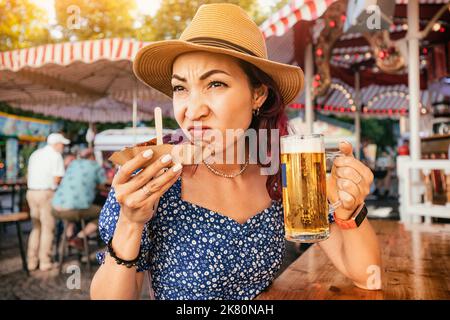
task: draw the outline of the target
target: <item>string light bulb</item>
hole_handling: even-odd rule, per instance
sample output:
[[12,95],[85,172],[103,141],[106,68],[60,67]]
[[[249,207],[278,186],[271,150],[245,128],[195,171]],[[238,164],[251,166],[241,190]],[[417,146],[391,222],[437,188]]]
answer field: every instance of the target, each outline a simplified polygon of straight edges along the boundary
[[432,31],[438,32],[441,28],[441,24],[437,22],[437,23],[434,24],[432,28],[434,30]]

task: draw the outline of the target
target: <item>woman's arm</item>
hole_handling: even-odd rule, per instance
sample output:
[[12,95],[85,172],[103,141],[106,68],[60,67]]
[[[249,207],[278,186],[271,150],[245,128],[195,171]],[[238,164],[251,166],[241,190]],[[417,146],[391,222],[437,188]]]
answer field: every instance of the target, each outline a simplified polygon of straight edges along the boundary
[[[106,253],[104,264],[101,265],[94,277],[91,284],[91,299],[139,299],[144,276],[144,272],[137,272],[135,267],[131,268],[118,264]],[[133,260],[139,253],[142,232],[143,232],[144,225],[130,223],[125,221],[123,215],[120,215],[117,224],[112,243],[112,246],[117,256],[125,260]]]
[[340,272],[353,281],[356,286],[366,289],[375,290],[380,289],[381,281],[381,256],[378,241],[375,233],[369,221],[365,219],[358,228],[354,229],[342,230],[335,224],[331,224],[330,237],[326,240],[319,243],[320,246]]
[[[381,283],[381,256],[378,241],[375,232],[366,217],[358,228],[342,230],[335,223],[331,227],[331,234],[330,238],[320,243],[320,246],[338,269],[340,271],[354,282],[357,286],[368,289],[380,289]],[[337,158],[334,162],[332,170],[327,185],[328,193],[328,197],[331,203],[341,201],[341,205],[336,209],[335,214],[337,218],[344,220],[348,220],[370,192],[370,186],[373,180],[373,175],[370,169],[353,157],[351,144],[345,143],[340,143],[340,150],[345,156]]]

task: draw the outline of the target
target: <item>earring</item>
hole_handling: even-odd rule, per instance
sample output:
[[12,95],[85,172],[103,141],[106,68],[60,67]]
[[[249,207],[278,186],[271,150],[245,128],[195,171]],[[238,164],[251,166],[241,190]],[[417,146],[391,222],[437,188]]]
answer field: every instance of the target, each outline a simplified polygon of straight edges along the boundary
[[260,108],[255,109],[253,110],[253,114],[255,117],[259,116],[260,110]]

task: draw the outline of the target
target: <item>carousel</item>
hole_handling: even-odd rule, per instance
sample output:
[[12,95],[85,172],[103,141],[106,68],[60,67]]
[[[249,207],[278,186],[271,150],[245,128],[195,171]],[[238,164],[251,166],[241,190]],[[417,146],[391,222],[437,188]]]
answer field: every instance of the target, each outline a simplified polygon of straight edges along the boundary
[[274,60],[301,66],[305,72],[305,90],[290,107],[299,110],[304,120],[302,128],[303,132],[313,132],[314,114],[333,114],[354,118],[354,144],[356,156],[360,157],[361,118],[383,118],[398,119],[400,126],[400,138],[403,146],[396,160],[399,186],[401,220],[430,222],[436,218],[450,218],[450,162],[449,157],[450,135],[450,2],[440,0],[353,1],[339,0],[322,0],[308,1],[299,0],[291,2],[262,24],[261,28],[267,39],[269,55]]

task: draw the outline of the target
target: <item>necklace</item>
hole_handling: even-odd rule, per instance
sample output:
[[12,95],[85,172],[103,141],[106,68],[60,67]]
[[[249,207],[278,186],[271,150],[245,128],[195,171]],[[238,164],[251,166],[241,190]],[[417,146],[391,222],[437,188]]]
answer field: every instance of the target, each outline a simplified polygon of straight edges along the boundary
[[215,174],[222,177],[227,178],[235,178],[235,177],[240,175],[244,172],[247,167],[249,163],[249,160],[247,159],[244,165],[240,170],[239,172],[232,174],[226,174],[215,169],[209,164],[202,160],[203,162],[210,171]]

